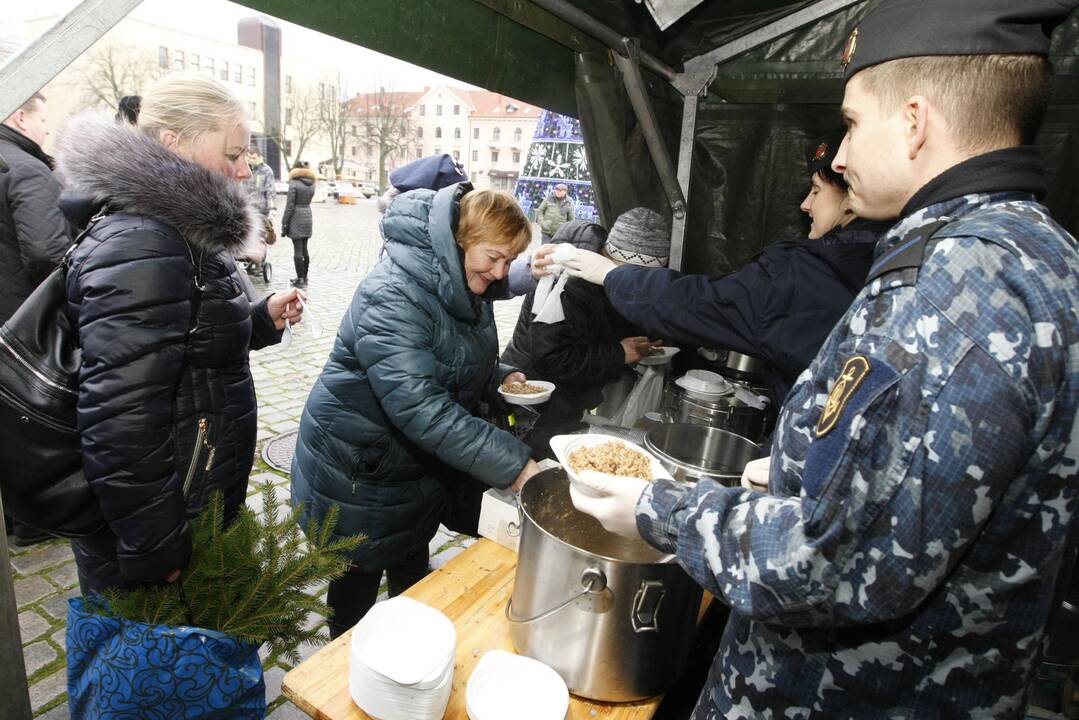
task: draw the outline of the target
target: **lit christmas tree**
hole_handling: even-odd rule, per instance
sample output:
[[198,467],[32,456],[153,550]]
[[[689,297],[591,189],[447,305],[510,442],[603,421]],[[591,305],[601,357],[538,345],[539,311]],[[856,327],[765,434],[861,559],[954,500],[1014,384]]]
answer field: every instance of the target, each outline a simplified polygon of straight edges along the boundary
[[529,213],[535,208],[552,192],[556,184],[563,183],[568,186],[568,196],[575,204],[575,218],[594,222],[598,216],[593,196],[591,180],[579,120],[545,110],[541,114],[527,156],[525,166],[517,182],[514,193],[525,212]]

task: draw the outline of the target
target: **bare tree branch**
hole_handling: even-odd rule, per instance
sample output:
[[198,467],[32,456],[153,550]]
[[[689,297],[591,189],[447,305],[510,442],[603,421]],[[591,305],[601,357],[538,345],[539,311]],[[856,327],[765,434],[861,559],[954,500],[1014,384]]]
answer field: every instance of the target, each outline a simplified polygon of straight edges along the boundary
[[107,107],[114,110],[118,108],[119,99],[127,95],[141,95],[145,87],[168,71],[160,68],[150,52],[125,48],[113,42],[90,50],[84,65],[73,72],[68,82],[83,91],[82,102],[90,107]]
[[322,131],[318,92],[309,86],[300,86],[285,98],[285,116],[282,130],[274,134],[274,138],[280,148],[287,168],[291,168],[294,160],[301,158],[308,143]]
[[396,92],[383,86],[376,92],[359,95],[351,101],[349,111],[361,128],[363,134],[360,141],[377,147],[379,188],[387,188],[388,162],[391,157],[407,155],[413,141],[413,133],[410,117],[410,104],[415,94]]

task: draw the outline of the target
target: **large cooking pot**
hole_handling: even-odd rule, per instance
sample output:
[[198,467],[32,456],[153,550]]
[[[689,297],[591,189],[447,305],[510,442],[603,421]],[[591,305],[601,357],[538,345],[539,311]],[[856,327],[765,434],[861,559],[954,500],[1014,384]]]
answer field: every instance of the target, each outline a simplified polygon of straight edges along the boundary
[[677,423],[687,423],[724,429],[755,441],[762,439],[770,426],[770,410],[751,407],[740,401],[732,394],[712,399],[707,399],[672,384],[669,390],[667,414],[671,421]]
[[764,361],[752,356],[743,354],[732,350],[728,350],[720,354],[719,361],[720,373],[726,377],[747,382],[760,384],[766,382],[765,365]]
[[525,486],[519,500],[522,526],[514,588],[506,611],[512,642],[518,653],[539,660],[556,670],[574,694],[599,701],[624,702],[650,697],[665,691],[681,675],[693,640],[702,592],[670,555],[659,552],[639,538],[630,539],[605,531],[596,519],[575,509],[569,496],[569,480],[561,467],[538,472]]
[[696,424],[674,423],[661,425],[650,430],[645,435],[644,445],[677,480],[695,482],[702,477],[709,476],[728,486],[734,486],[738,484],[745,465],[752,460],[762,457],[763,452],[760,446],[741,436],[725,430]]

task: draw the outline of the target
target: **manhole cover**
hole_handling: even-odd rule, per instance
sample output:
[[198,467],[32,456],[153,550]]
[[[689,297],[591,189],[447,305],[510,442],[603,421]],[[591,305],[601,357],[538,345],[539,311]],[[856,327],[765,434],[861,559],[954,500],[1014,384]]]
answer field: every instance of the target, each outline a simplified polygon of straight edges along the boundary
[[290,473],[292,461],[295,451],[298,434],[298,429],[271,438],[264,446],[262,455],[265,462],[275,469],[286,473]]

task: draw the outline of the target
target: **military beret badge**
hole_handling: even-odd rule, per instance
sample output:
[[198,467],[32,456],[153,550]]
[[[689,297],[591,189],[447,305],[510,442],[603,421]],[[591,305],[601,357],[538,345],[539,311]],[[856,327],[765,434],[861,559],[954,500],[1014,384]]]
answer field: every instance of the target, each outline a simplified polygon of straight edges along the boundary
[[849,65],[855,54],[857,47],[858,36],[859,32],[858,28],[855,28],[850,35],[844,47],[841,59],[841,67],[845,68]]
[[818,438],[823,437],[835,427],[848,402],[864,379],[868,376],[871,368],[868,358],[859,355],[851,358],[846,362],[840,375],[829,394],[823,411],[817,423],[816,434]]

